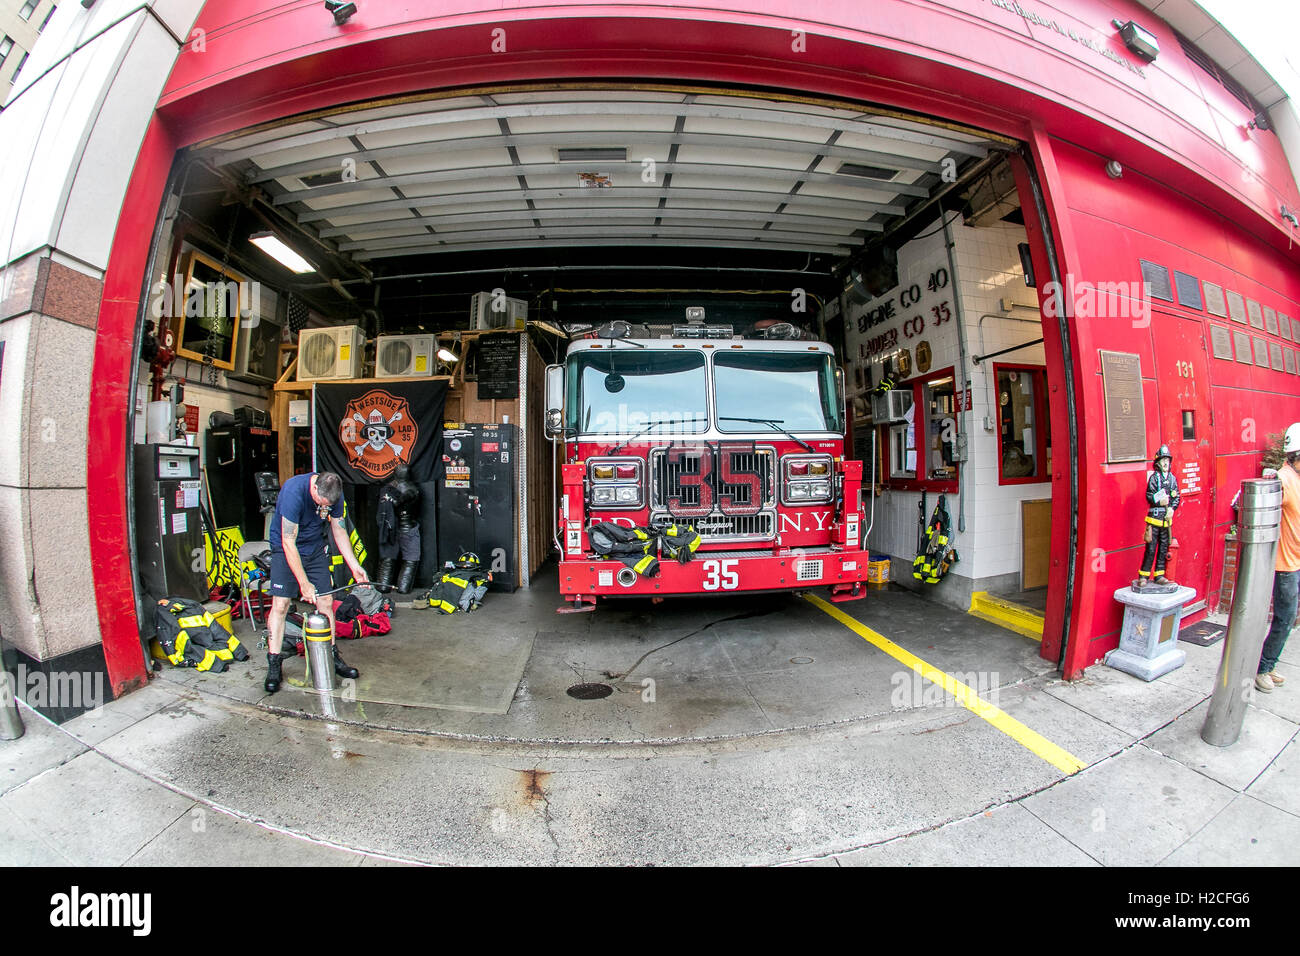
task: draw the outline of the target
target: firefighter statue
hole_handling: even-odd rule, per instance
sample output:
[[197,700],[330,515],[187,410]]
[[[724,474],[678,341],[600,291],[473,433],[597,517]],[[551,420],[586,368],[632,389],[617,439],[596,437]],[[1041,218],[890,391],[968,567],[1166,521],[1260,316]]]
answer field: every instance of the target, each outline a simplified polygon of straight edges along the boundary
[[1156,585],[1174,585],[1164,574],[1170,544],[1173,513],[1180,503],[1178,482],[1171,469],[1172,456],[1167,445],[1161,445],[1153,460],[1154,471],[1149,475],[1146,490],[1148,509],[1145,521],[1144,539],[1146,547],[1138,578],[1132,585],[1133,590],[1142,590],[1153,578]]
[[[411,591],[421,555],[421,533],[417,518],[421,497],[420,489],[410,478],[407,466],[399,463],[390,481],[383,486],[377,511],[380,562],[376,582],[382,585],[393,585],[396,576],[396,590],[405,595]],[[400,554],[400,570],[395,569]]]

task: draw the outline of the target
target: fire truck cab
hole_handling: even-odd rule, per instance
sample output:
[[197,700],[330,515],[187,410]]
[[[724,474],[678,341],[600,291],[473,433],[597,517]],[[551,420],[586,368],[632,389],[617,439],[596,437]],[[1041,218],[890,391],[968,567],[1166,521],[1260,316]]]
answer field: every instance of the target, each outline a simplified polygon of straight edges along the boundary
[[[661,338],[633,338],[627,323],[613,323],[569,347],[564,364],[547,369],[547,435],[562,444],[562,493],[557,514],[561,592],[575,610],[591,608],[598,597],[683,595],[830,588],[832,599],[849,600],[862,596],[868,571],[861,496],[862,462],[845,460],[845,413],[841,373],[829,344],[797,339],[738,338],[728,330],[687,326]],[[589,530],[603,521],[651,532],[667,524],[690,526],[701,538],[690,561],[662,560],[653,576],[593,551]]]

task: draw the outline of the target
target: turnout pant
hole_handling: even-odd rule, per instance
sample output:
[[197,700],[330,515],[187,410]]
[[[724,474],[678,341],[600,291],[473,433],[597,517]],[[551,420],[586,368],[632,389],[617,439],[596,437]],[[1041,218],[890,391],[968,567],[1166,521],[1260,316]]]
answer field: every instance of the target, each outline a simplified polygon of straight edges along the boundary
[[1146,544],[1144,555],[1139,574],[1142,578],[1159,577],[1164,574],[1170,541],[1170,528],[1166,526],[1159,526],[1151,521],[1151,541]]

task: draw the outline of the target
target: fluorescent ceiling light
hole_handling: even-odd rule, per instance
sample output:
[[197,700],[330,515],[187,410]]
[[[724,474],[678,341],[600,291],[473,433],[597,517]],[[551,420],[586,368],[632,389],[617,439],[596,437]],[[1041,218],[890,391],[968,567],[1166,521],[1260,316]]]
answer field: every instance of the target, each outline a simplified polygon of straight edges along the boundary
[[295,273],[301,274],[316,271],[313,265],[274,235],[270,233],[260,233],[250,236],[250,241],[268,255]]

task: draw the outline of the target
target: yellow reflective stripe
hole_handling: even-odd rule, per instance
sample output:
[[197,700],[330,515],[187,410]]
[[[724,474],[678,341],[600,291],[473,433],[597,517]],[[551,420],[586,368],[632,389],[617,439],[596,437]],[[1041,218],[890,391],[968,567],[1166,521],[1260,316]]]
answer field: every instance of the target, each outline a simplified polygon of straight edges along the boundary
[[202,671],[210,670],[215,664],[217,659],[212,651],[205,651],[203,659],[196,665],[196,669]]
[[229,661],[233,661],[233,655],[231,651],[227,649],[219,649],[213,652],[218,659]]
[[204,627],[208,622],[203,619],[208,615],[194,615],[182,618],[179,618],[177,622],[181,627]]
[[1166,520],[1158,519],[1148,516],[1145,518],[1146,522],[1154,526],[1162,528],[1171,526],[1171,520]]
[[634,566],[634,570],[639,573],[644,573],[646,570],[655,560],[654,556],[648,554],[647,556],[638,561]]
[[980,697],[976,691],[927,663],[817,596],[805,594],[805,599],[875,646],[928,680],[939,685],[967,708],[1019,744],[1068,775],[1084,769],[1087,764]]

